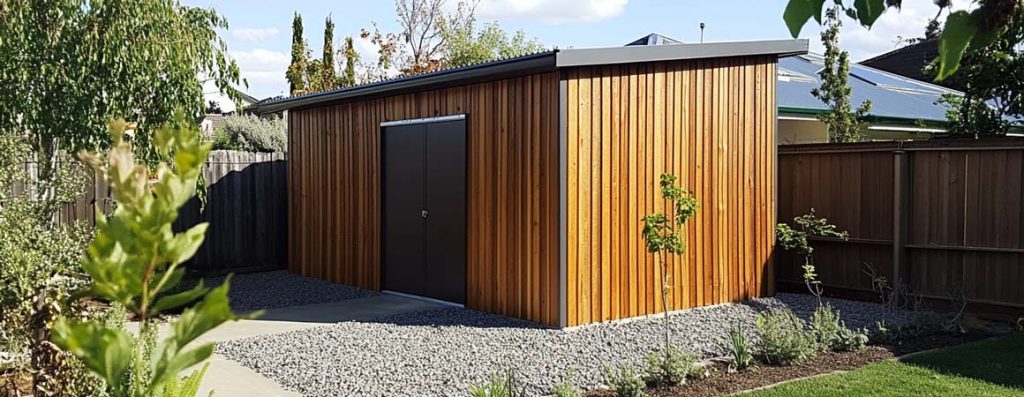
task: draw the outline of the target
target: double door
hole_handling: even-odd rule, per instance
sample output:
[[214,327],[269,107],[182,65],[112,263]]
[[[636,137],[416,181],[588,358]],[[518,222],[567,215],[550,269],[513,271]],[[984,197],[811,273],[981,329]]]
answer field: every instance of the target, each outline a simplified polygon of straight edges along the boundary
[[463,116],[442,119],[401,122],[382,125],[382,289],[462,304],[466,302],[466,124]]

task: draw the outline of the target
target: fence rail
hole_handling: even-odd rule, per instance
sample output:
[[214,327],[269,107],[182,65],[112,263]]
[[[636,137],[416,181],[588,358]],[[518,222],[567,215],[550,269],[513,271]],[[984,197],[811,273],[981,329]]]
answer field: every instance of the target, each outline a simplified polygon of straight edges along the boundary
[[[913,294],[938,301],[945,300],[951,290],[962,287],[970,300],[969,310],[989,314],[1024,314],[1024,179],[1024,140],[1007,138],[995,140],[957,140],[846,144],[817,144],[779,147],[778,222],[788,222],[812,209],[850,234],[849,241],[818,239],[814,240],[816,264],[822,283],[836,294],[856,298],[874,298],[870,277],[864,273],[868,266],[892,282],[907,286]],[[777,281],[781,289],[801,288],[801,260],[786,252],[779,252]]]
[[[207,204],[202,210],[198,198],[191,199],[180,211],[174,227],[177,231],[184,230],[201,222],[210,222],[205,242],[187,265],[190,272],[209,275],[226,273],[283,269],[287,268],[287,206],[286,153],[255,153],[232,151],[212,151],[202,171],[207,185]],[[65,223],[82,221],[91,226],[95,225],[95,205],[99,204],[102,209],[110,209],[112,205],[109,188],[103,181],[89,181],[83,194],[76,201],[62,205],[57,214],[57,221]],[[24,169],[31,175],[35,175],[36,165],[28,162]],[[33,187],[16,186],[14,194]]]

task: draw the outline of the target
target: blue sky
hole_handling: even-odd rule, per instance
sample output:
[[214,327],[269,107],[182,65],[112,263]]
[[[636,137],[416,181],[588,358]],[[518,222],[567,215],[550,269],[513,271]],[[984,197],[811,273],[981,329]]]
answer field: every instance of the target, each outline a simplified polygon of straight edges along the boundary
[[[617,46],[654,32],[686,42],[698,42],[700,38],[699,22],[706,23],[705,41],[726,41],[788,38],[789,34],[781,18],[786,0],[481,0],[477,14],[479,21],[498,21],[507,30],[521,29],[550,48]],[[294,11],[303,15],[306,39],[317,55],[321,49],[324,18],[330,15],[335,23],[335,41],[349,35],[358,38],[359,31],[376,21],[384,32],[397,30],[392,0],[335,1],[301,0],[264,2],[236,0],[183,0],[184,4],[214,8],[228,19],[231,28],[221,33],[249,84],[248,92],[259,98],[282,94],[288,89],[283,75],[290,58],[291,22]],[[898,36],[913,37],[921,35],[928,20],[937,10],[930,0],[905,0],[901,12],[887,12],[870,31],[847,19],[841,37],[841,44],[850,52],[853,60],[861,60],[894,48]],[[820,28],[812,20],[800,36],[812,39],[812,51],[821,49],[817,40]],[[367,42],[357,39],[356,46],[362,57],[373,57],[374,48]],[[967,7],[968,0],[954,1],[955,8]]]

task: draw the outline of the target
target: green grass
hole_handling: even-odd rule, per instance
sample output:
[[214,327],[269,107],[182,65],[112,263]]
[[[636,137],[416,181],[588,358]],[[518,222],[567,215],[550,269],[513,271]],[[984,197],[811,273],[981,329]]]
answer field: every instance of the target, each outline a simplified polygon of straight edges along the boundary
[[858,396],[887,397],[918,396],[945,397],[976,396],[995,397],[1024,395],[1024,333],[1013,336],[967,344],[911,357],[903,362],[885,362],[872,365],[854,371],[784,384],[777,387],[742,395],[746,397],[779,397]]

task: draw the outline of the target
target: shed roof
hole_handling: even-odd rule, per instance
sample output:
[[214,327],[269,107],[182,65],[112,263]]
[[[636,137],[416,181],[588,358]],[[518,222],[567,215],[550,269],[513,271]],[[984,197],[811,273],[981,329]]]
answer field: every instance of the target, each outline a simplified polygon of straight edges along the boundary
[[504,78],[556,70],[560,68],[601,65],[709,58],[767,55],[783,57],[808,53],[808,43],[806,39],[793,40],[775,40],[664,45],[647,45],[620,47],[576,49],[560,49],[415,75],[401,76],[387,80],[333,90],[265,100],[251,106],[255,113],[269,113],[356,97],[375,96],[462,82]]

